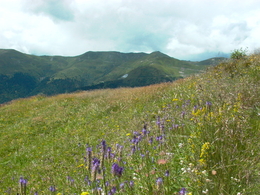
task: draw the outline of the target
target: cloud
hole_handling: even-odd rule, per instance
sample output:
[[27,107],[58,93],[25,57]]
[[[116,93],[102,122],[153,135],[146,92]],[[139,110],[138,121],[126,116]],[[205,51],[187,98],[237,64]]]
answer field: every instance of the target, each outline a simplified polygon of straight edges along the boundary
[[72,21],[74,18],[73,1],[71,0],[36,0],[38,1],[32,0],[27,0],[23,2],[23,8],[26,12],[27,11],[37,14],[41,14],[45,15],[49,17],[55,21],[60,21],[58,20],[67,21]]
[[[190,59],[196,55],[199,57],[196,60],[202,59],[198,56],[206,56],[202,54],[208,54],[208,57],[213,57],[212,54],[222,54],[224,57],[228,53],[237,48],[246,47],[253,49],[260,45],[260,41],[256,41],[255,34],[260,33],[259,28],[257,27],[260,21],[258,8],[253,6],[246,6],[244,7],[238,4],[240,6],[230,6],[233,2],[229,1],[225,6],[221,6],[221,1],[218,1],[219,5],[214,5],[207,7],[209,15],[204,15],[205,19],[198,12],[198,17],[189,17],[184,20],[179,20],[179,23],[173,31],[172,36],[167,46],[167,52],[174,56],[175,54],[182,59]],[[252,4],[259,4],[255,0]],[[201,19],[201,22],[197,22],[197,19]],[[254,44],[252,44],[253,40],[255,40]]]
[[111,51],[132,52],[136,51],[149,52],[157,50],[179,59],[185,59],[202,60],[202,57],[214,57],[211,55],[224,55],[235,49],[242,47],[247,47],[252,50],[260,47],[260,41],[258,37],[260,33],[260,4],[258,0],[250,0],[246,1],[234,0],[221,0],[217,1],[203,0],[163,0],[159,1],[155,0],[76,0],[1,0],[0,17],[6,19],[0,21],[0,48],[13,48],[23,52],[41,55],[78,55],[87,51]]

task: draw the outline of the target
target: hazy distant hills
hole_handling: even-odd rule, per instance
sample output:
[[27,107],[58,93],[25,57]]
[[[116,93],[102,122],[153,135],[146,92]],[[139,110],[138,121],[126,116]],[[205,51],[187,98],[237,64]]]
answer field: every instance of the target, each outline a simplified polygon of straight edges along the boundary
[[38,56],[25,54],[14,50],[4,49],[0,49],[0,104],[18,98],[26,97],[38,94],[54,95],[55,94],[71,92],[78,90],[84,90],[104,88],[129,87],[143,86],[158,83],[171,81],[197,73],[205,69],[209,66],[217,64],[225,58],[214,58],[199,62],[182,61],[168,56],[160,52],[154,52],[150,54],[142,53],[99,52],[87,52],[81,55],[72,57],[56,56]]

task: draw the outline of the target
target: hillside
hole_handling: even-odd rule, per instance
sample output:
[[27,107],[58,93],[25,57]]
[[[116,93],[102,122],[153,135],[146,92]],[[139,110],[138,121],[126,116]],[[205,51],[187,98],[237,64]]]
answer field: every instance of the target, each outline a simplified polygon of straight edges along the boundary
[[13,101],[0,107],[0,194],[75,194],[79,195],[94,194],[116,194],[120,195],[131,194],[145,195],[149,194],[158,195],[180,194],[199,195],[203,194],[218,195],[258,194],[260,190],[260,149],[259,137],[260,133],[260,55],[251,55],[238,60],[229,60],[211,68],[206,72],[173,82],[152,85],[144,87],[108,89],[85,91],[48,97],[41,95]]
[[120,87],[129,87],[144,86],[157,83],[172,81],[204,70],[209,66],[214,65],[213,61],[195,62],[182,61],[168,56],[159,52],[154,52],[150,54],[142,53],[99,52],[87,52],[81,55],[72,57],[54,56],[37,56],[24,54],[14,50],[1,49],[0,52],[0,104],[14,99],[32,96],[39,94],[51,95],[71,92],[84,89],[111,88]]

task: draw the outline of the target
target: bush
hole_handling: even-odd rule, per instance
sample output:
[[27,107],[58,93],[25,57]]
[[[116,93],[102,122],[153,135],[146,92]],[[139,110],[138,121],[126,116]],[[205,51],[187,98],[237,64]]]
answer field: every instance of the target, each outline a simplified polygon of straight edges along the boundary
[[235,49],[231,54],[230,58],[236,60],[242,59],[246,57],[247,56],[246,52],[247,54],[247,49],[239,48],[241,49]]

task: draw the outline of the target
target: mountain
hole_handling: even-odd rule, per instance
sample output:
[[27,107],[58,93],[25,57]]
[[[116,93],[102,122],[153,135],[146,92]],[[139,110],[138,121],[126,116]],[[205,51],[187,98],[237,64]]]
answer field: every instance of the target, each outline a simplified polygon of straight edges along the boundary
[[39,94],[52,95],[62,93],[72,92],[78,90],[83,90],[103,88],[130,87],[143,86],[158,83],[171,81],[194,74],[206,69],[206,67],[212,65],[214,61],[213,59],[200,62],[195,62],[183,61],[176,59],[157,51],[149,54],[143,53],[98,52],[89,51],[81,55],[71,57],[57,56],[38,56],[25,54],[11,49],[1,49],[0,52],[0,104],[17,98],[21,98]]

